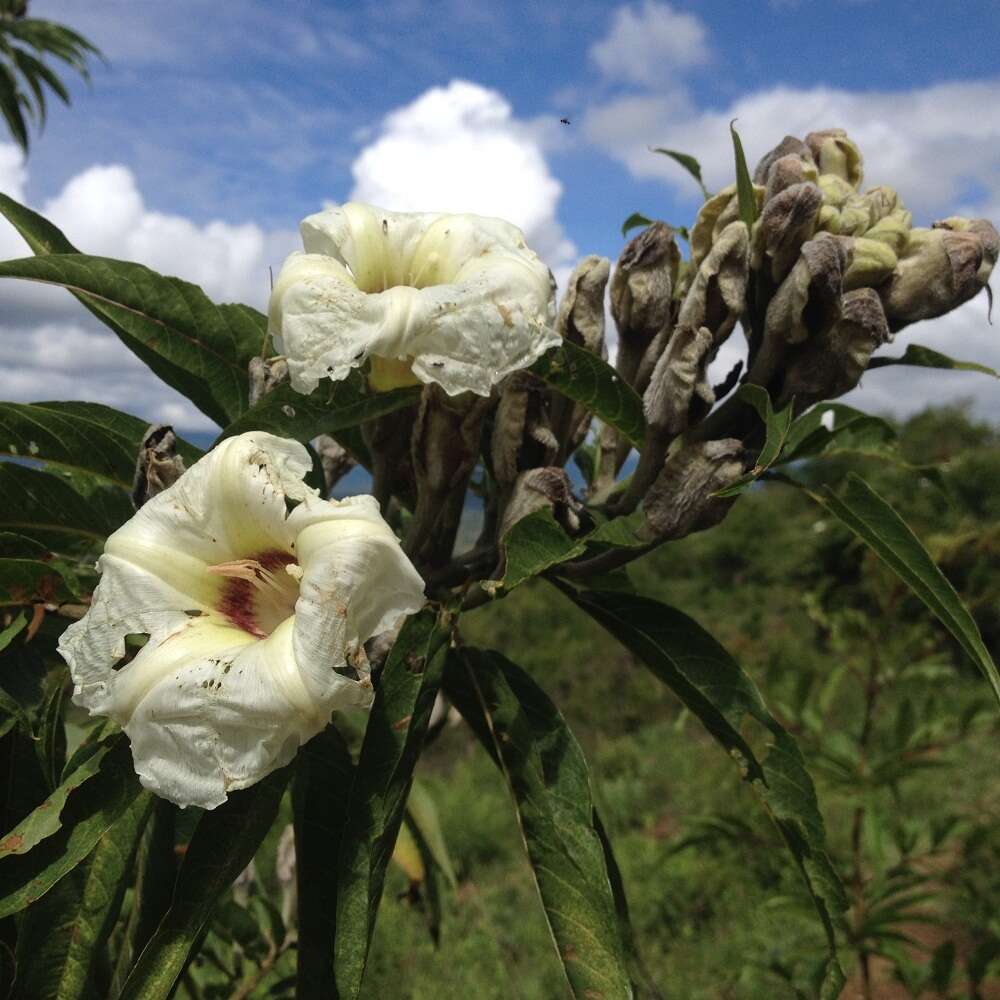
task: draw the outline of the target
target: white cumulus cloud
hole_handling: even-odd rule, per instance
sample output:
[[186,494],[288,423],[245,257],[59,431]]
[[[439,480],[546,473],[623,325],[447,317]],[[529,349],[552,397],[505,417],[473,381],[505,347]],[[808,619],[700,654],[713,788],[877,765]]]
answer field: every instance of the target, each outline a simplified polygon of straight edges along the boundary
[[[143,263],[162,273],[176,275],[200,285],[215,301],[242,301],[263,308],[269,293],[268,265],[279,265],[298,240],[294,232],[266,232],[253,223],[236,225],[216,220],[202,225],[184,217],[153,211],[147,206],[130,169],[120,165],[95,165],[72,177],[56,196],[45,201],[38,211],[61,228],[80,251]],[[158,380],[113,334],[95,320],[62,289],[6,279],[0,286],[3,308],[0,318],[0,398],[25,401],[35,399],[95,399],[148,419],[174,423],[184,429],[210,429],[211,423],[185,399]],[[22,201],[28,176],[16,148],[0,143],[0,190]],[[28,248],[10,225],[0,220],[0,258],[28,256]]]
[[516,118],[508,101],[498,92],[467,81],[454,80],[445,87],[432,87],[409,104],[386,115],[374,140],[362,149],[352,166],[355,183],[350,197],[396,211],[466,212],[503,218],[521,227],[529,244],[555,272],[564,271],[577,252],[566,237],[556,215],[562,187],[551,173],[541,145],[530,124]]
[[675,10],[670,4],[646,0],[640,7],[622,6],[615,11],[608,34],[590,48],[590,56],[606,77],[652,87],[661,87],[676,71],[706,63],[709,58],[706,27],[696,15]]

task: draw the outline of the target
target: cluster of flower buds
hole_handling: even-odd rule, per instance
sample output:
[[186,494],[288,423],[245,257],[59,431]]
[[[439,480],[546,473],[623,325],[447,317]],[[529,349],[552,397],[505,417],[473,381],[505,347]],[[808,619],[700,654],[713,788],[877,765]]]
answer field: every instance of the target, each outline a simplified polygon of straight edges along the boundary
[[[656,497],[661,508],[665,490],[677,489],[678,470],[692,463],[695,448],[730,442],[698,457],[701,478],[706,477],[705,463],[713,464],[715,488],[740,475],[732,444],[742,440],[749,455],[759,443],[759,426],[746,406],[733,404],[709,410],[737,383],[739,369],[716,388],[709,383],[706,369],[739,320],[749,342],[743,381],[765,388],[778,408],[794,401],[795,413],[856,387],[874,351],[907,324],[944,315],[986,288],[1000,245],[996,229],[986,220],[948,218],[925,229],[912,227],[912,217],[893,188],[882,186],[862,190],[863,158],[856,144],[840,128],[810,133],[802,140],[788,136],[759,162],[753,177],[756,222],[747,227],[735,183],[705,201],[690,232],[690,262],[682,262],[670,227],[656,222],[626,246],[612,280],[611,304],[620,339],[618,373],[642,395],[649,431],[636,471],[621,494],[610,495],[610,508],[624,513]],[[609,493],[629,448],[606,427],[601,436],[602,453],[598,495]]]

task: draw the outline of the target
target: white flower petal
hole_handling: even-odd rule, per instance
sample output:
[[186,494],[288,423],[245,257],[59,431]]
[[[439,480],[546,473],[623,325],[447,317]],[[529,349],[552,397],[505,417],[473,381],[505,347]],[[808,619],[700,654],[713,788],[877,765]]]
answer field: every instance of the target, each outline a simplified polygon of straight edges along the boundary
[[452,395],[468,390],[486,396],[503,377],[528,365],[561,340],[554,328],[553,290],[548,269],[526,245],[519,229],[501,220],[467,215],[395,213],[351,203],[306,218],[301,227],[306,254],[292,254],[280,273],[271,297],[270,328],[278,348],[287,358],[293,388],[310,393],[323,377],[340,380],[369,357],[412,360],[412,371],[421,381],[437,383]]
[[[377,502],[371,497],[360,496],[337,502],[302,504],[291,515],[288,522],[297,530],[296,549],[303,573],[295,614],[294,652],[303,679],[317,699],[326,696],[332,686],[339,686],[344,677],[330,670],[331,657],[345,663],[363,641],[392,627],[402,616],[418,611],[425,603],[423,581],[403,552],[393,532],[381,518]],[[368,671],[365,662],[354,665],[364,677]]]
[[[74,702],[120,722],[132,741],[136,769],[144,785],[179,804],[211,808],[224,801],[229,790],[246,787],[291,760],[299,745],[325,727],[334,709],[370,705],[372,694],[362,643],[423,605],[423,584],[369,496],[341,502],[324,501],[301,481],[312,464],[302,444],[251,432],[224,442],[145,506],[109,540],[99,563],[102,575],[86,616],[66,629],[59,646],[75,681]],[[126,636],[139,633],[149,637],[134,659],[118,668],[126,652]],[[286,499],[300,501],[289,514]]]
[[[225,801],[229,791],[250,786],[292,759],[300,745],[325,727],[334,708],[357,704],[356,685],[344,679],[345,698],[313,702],[294,668],[292,645],[294,619],[289,619],[264,640],[254,640],[237,629],[196,621],[152,650],[148,645],[123,671],[121,712],[132,710],[123,728],[131,740],[135,767],[144,786],[182,806],[195,805],[211,809]],[[148,689],[133,707],[130,698],[148,683]],[[131,671],[134,679],[129,685],[127,676]]]

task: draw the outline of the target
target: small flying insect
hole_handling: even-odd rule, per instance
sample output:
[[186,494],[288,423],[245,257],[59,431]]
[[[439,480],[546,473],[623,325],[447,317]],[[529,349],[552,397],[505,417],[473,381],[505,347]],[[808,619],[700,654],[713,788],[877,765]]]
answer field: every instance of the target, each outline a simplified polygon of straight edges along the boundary
[[565,118],[560,118],[560,123],[564,124],[565,125],[570,125],[571,121],[567,118],[563,117]]

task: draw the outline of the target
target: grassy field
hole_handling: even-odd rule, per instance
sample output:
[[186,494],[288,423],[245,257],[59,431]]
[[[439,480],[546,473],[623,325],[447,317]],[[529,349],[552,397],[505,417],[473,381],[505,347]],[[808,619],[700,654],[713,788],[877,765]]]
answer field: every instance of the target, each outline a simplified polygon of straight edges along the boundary
[[[761,688],[771,708],[799,740],[818,786],[830,847],[851,897],[841,956],[850,980],[844,995],[872,997],[994,997],[1000,995],[985,970],[1000,945],[1000,786],[996,778],[997,717],[984,684],[941,627],[840,529],[794,489],[773,485],[743,498],[720,528],[666,547],[633,567],[634,586],[694,616],[724,643]],[[619,860],[648,980],[664,999],[812,997],[811,975],[822,956],[823,934],[781,841],[734,765],[656,680],[552,588],[538,581],[462,621],[463,641],[499,649],[530,672],[559,706],[589,758],[595,795]],[[460,725],[447,725],[425,754],[418,772],[436,802],[460,885],[446,894],[437,946],[401,872],[393,871],[377,929],[365,996],[421,1000],[505,997],[545,1000],[566,995],[504,784],[491,762]],[[1000,449],[996,432],[949,411],[923,415],[901,430],[910,463],[944,462],[940,486],[913,472],[846,456],[803,472],[835,482],[849,468],[859,468],[903,512],[973,607],[991,650],[1000,639]]]

